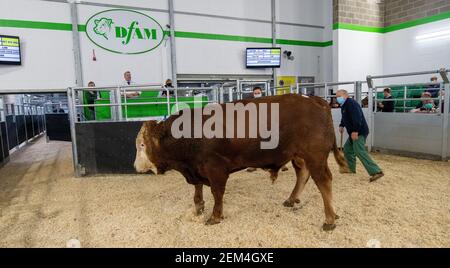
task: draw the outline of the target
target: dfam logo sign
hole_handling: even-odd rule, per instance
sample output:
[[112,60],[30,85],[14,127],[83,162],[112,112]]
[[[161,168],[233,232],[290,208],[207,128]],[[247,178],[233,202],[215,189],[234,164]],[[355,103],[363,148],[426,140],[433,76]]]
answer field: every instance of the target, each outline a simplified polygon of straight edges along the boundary
[[145,14],[133,10],[117,9],[112,10],[107,10],[94,15],[86,22],[86,34],[89,39],[98,46],[109,51],[122,54],[138,54],[150,51],[158,47],[162,42],[164,38],[164,32],[161,26],[157,21]]

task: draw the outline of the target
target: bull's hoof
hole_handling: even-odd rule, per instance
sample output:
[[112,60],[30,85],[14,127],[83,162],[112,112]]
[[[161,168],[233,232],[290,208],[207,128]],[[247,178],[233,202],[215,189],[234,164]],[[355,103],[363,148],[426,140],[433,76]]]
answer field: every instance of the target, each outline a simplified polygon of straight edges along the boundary
[[203,214],[205,206],[204,207],[205,202],[204,201],[198,204],[195,204],[195,212],[196,216],[199,216]]
[[196,208],[195,215],[198,216],[202,215],[204,211],[204,207],[198,207],[200,208]]
[[288,199],[285,201],[284,201],[283,205],[286,207],[294,207],[295,203],[299,204],[300,203],[300,199],[297,198],[293,200],[292,199]]
[[283,206],[288,207],[294,207],[295,202],[288,199],[289,200],[284,201]]
[[214,217],[210,217],[206,222],[205,225],[212,225],[219,224],[221,221],[221,219],[218,219]]
[[324,232],[325,231],[333,231],[336,227],[336,225],[334,224],[328,224],[324,223],[322,228]]

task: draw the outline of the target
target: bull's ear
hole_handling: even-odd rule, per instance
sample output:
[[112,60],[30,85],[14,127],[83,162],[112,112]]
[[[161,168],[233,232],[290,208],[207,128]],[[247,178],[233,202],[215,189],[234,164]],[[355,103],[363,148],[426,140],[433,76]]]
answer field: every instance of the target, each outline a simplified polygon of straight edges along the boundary
[[143,127],[146,132],[148,133],[152,133],[154,128],[155,128],[157,124],[156,121],[150,120],[152,121],[147,121],[143,123]]
[[158,122],[153,120],[149,121],[147,121],[143,123],[143,127],[146,134],[151,136],[151,137],[159,139],[162,135],[163,134],[161,122],[158,125]]

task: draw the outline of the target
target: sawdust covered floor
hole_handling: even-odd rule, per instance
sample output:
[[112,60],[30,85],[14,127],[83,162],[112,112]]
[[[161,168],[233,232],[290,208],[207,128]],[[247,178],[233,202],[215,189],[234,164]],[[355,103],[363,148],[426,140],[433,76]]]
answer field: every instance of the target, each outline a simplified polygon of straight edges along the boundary
[[286,208],[281,205],[292,189],[295,180],[292,168],[282,174],[273,186],[267,174],[259,170],[253,173],[242,172],[231,175],[225,196],[225,220],[219,225],[205,227],[204,222],[211,212],[213,203],[209,188],[205,188],[206,215],[198,217],[193,215],[193,189],[177,172],[169,172],[163,176],[106,176],[77,179],[72,177],[71,143],[57,142],[46,143],[43,138],[12,156],[10,163],[0,170],[0,247],[65,247],[68,240],[73,238],[80,239],[82,247],[365,247],[369,239],[378,239],[383,247],[450,247],[450,164],[383,155],[374,155],[375,160],[385,169],[386,177],[375,183],[370,184],[366,173],[360,168],[357,175],[342,175],[337,173],[337,167],[333,157],[329,160],[334,176],[334,194],[337,213],[341,216],[334,232],[327,233],[320,230],[324,218],[322,198],[311,180],[301,196],[301,203],[294,208]]

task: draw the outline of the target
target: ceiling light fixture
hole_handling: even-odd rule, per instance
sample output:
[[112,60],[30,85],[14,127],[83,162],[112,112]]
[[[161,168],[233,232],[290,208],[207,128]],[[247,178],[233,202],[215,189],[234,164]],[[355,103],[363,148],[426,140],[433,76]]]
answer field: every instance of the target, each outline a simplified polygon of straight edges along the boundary
[[425,34],[416,36],[416,40],[425,40],[430,39],[441,38],[450,37],[450,29],[446,29],[448,30],[444,30],[432,33]]

